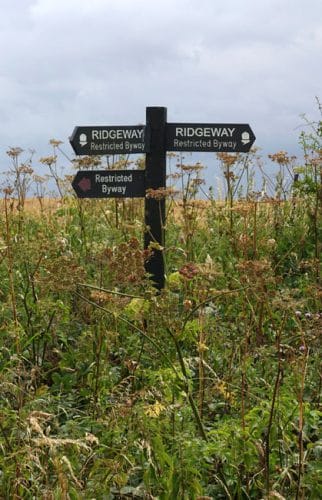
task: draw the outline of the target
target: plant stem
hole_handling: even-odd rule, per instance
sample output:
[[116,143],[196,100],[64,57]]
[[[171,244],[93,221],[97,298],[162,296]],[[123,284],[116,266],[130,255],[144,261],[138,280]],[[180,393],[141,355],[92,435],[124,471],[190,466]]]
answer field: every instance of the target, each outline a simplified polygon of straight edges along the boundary
[[204,353],[206,346],[206,335],[204,329],[204,318],[203,309],[200,309],[199,316],[200,321],[199,344],[199,411],[200,417],[202,420],[205,394],[205,380],[204,359]]
[[201,436],[205,441],[209,441],[206,434],[195,402],[192,396],[191,391],[189,385],[189,377],[187,373],[181,349],[179,344],[175,336],[168,327],[167,330],[171,337],[174,343],[177,352],[182,374],[184,378],[185,384],[185,391],[187,395],[198,429]]
[[[9,221],[8,206],[8,199],[6,194],[5,199],[5,211],[6,233],[7,256],[8,258],[8,270],[9,276],[10,290],[12,309],[13,320],[16,326],[18,326],[17,310],[16,303],[16,299],[14,283],[14,269],[13,256],[11,242],[10,225]],[[18,341],[17,343],[17,349],[18,347]],[[19,351],[19,349],[16,350]]]
[[[175,367],[171,361],[158,344],[141,329],[121,315],[119,314],[116,316],[122,321],[130,326],[139,333],[154,346],[159,353],[168,363],[178,378],[181,379]],[[114,317],[115,313],[110,311],[96,303],[87,298],[76,291],[74,293],[80,298],[89,304],[102,311]]]
[[299,366],[301,379],[300,382],[300,387],[298,400],[299,404],[299,428],[298,439],[299,455],[298,472],[298,476],[296,496],[296,500],[302,497],[303,499],[303,495],[301,495],[301,486],[302,478],[304,474],[304,465],[303,461],[304,457],[303,429],[304,425],[304,409],[303,400],[305,380],[307,366],[308,356],[309,352],[305,344],[305,354],[303,359]]
[[257,203],[255,200],[254,207],[254,222],[253,241],[253,258],[256,259],[257,255]]
[[[271,405],[268,424],[265,439],[265,475],[266,491],[267,497],[269,497],[270,491],[270,435],[272,426],[276,400],[278,391],[280,385],[282,372],[283,372],[282,367],[281,349],[280,348],[281,332],[282,326],[277,335],[278,364],[276,377],[274,387]],[[285,316],[282,323],[283,326],[285,318]]]

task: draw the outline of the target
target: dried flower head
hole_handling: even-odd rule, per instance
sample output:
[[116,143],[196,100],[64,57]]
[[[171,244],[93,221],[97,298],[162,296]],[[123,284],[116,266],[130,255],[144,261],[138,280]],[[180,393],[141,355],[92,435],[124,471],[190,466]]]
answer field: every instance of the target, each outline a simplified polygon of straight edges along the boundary
[[180,163],[177,164],[177,168],[184,172],[189,173],[199,172],[201,170],[205,168],[200,162],[197,162],[197,163],[190,165],[188,165]]
[[3,193],[7,196],[10,196],[12,193],[13,195],[14,189],[11,187],[7,187],[3,189]]
[[23,164],[19,167],[18,172],[22,174],[27,174],[31,175],[33,173],[33,169],[28,165],[27,164]]
[[197,265],[193,263],[187,263],[180,269],[179,270],[180,275],[187,279],[192,279],[197,275],[199,274],[199,269]]
[[239,158],[239,156],[238,154],[234,154],[222,152],[221,153],[217,153],[217,157],[226,167],[230,167],[236,163]]
[[23,151],[24,150],[19,147],[12,147],[7,151],[7,155],[12,158],[17,158]]
[[41,184],[47,181],[48,180],[47,177],[43,176],[40,176],[35,174],[33,177],[33,180],[37,183]]
[[154,199],[158,201],[159,201],[168,197],[173,196],[179,192],[170,187],[169,188],[159,187],[161,188],[154,189],[150,188],[146,190],[146,198]]
[[49,142],[49,144],[53,146],[54,147],[59,147],[62,143],[63,145],[63,142],[59,140],[55,139],[51,139]]
[[51,155],[53,156],[43,157],[42,157],[39,159],[40,163],[44,164],[48,166],[52,166],[57,160],[57,156],[55,155]]
[[274,162],[280,165],[288,165],[297,158],[294,156],[288,156],[287,152],[283,151],[280,151],[274,154],[269,154],[268,157]]
[[73,162],[75,168],[80,169],[87,169],[94,168],[100,166],[102,162],[101,157],[97,156],[82,156],[82,157],[74,159]]

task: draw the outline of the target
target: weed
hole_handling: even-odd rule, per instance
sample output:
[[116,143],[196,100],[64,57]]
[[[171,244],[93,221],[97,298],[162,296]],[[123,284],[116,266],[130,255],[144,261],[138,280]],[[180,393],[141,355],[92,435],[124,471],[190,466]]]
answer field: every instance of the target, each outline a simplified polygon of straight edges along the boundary
[[[264,176],[262,193],[253,191],[253,170],[255,163],[263,167],[257,151],[246,156],[221,154],[220,158],[226,185],[226,201],[197,199],[203,184],[201,164],[186,164],[181,157],[175,159],[177,167],[168,179],[175,185],[147,192],[157,205],[166,200],[166,210],[158,212],[167,235],[162,247],[152,240],[147,250],[141,249],[145,231],[142,200],[79,200],[69,195],[66,182],[58,172],[59,141],[51,141],[54,154],[41,159],[60,192],[60,200],[50,209],[45,199],[47,177],[32,176],[32,161],[21,170],[20,149],[9,150],[13,165],[2,203],[0,245],[0,293],[1,333],[0,498],[143,498],[147,499],[202,498],[320,498],[322,494],[321,476],[320,405],[321,384],[320,357],[321,296],[319,266],[319,230],[321,145],[319,126],[301,136],[306,155],[304,166],[295,168],[295,160],[283,151],[270,156],[280,169],[275,184]],[[153,252],[161,252],[166,264],[165,288],[156,291],[146,272],[146,263]],[[102,157],[84,157],[74,162],[77,168],[104,168]],[[34,181],[39,208],[27,210],[26,187]],[[113,166],[109,157],[107,168],[128,168],[128,158],[120,158]],[[275,194],[271,199],[266,192],[268,188]]]

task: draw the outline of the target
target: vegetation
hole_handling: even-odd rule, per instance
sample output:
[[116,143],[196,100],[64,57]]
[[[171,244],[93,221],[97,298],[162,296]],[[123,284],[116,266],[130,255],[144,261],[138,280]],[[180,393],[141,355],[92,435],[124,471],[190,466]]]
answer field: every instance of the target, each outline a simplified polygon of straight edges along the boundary
[[[161,194],[167,198],[166,245],[163,250],[167,275],[166,286],[159,294],[145,273],[144,264],[156,247],[142,250],[144,200],[77,200],[70,192],[70,178],[61,180],[56,164],[61,143],[52,140],[53,155],[40,160],[49,173],[44,178],[33,175],[33,158],[21,162],[22,151],[13,147],[8,153],[12,163],[2,202],[0,229],[0,295],[1,339],[0,376],[1,398],[0,427],[0,497],[6,499],[264,499],[317,499],[322,497],[321,468],[322,445],[319,430],[321,422],[321,338],[321,298],[319,265],[322,144],[320,123],[301,136],[305,154],[305,165],[296,166],[296,160],[282,151],[269,157],[280,169],[274,183],[263,174],[263,192],[253,192],[254,169],[261,165],[255,150],[248,155],[219,154],[226,185],[225,198],[218,202],[210,189],[207,200],[199,200],[203,188],[201,164],[188,165],[169,154],[169,182],[175,185]],[[51,176],[61,196],[52,206],[45,202],[46,182]],[[98,168],[103,159],[85,157],[75,161],[77,168]],[[29,209],[26,198],[29,189],[34,188],[37,208]],[[130,167],[123,157],[110,168]]]

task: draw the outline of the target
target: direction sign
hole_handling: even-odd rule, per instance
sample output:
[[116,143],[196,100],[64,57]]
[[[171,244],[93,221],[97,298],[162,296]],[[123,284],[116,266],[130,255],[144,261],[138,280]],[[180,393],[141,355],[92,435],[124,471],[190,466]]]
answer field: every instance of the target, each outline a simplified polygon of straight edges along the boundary
[[[160,248],[164,247],[165,234],[164,221],[166,217],[165,199],[159,200],[145,196],[146,189],[156,190],[166,187],[166,151],[248,153],[255,140],[255,135],[248,124],[166,123],[167,109],[163,107],[147,107],[146,112],[146,125],[130,126],[83,126],[75,127],[70,140],[71,145],[76,155],[110,155],[117,154],[146,153],[145,164],[145,170],[95,170],[78,171],[71,184],[79,198],[130,198],[145,197],[145,223],[144,248],[148,248],[151,242],[159,242]],[[161,250],[156,249],[146,263],[146,272],[151,275],[156,287],[160,289],[164,287],[165,278],[164,271],[164,256]]]
[[75,127],[70,140],[71,145],[77,155],[106,155],[119,154],[142,153],[146,152],[145,143],[145,128],[142,124],[138,126],[85,126]]
[[83,170],[82,171],[78,171],[72,182],[73,188],[79,198],[130,198],[145,197],[145,170]]
[[171,151],[212,152],[248,152],[255,140],[255,135],[248,124],[205,124],[183,123],[168,123],[166,127],[166,150]]

